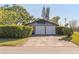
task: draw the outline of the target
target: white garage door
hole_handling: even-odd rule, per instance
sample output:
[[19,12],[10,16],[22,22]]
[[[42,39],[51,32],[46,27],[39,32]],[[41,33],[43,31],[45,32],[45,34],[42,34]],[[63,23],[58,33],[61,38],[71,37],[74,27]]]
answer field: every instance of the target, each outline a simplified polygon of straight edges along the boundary
[[46,34],[56,34],[55,27],[56,26],[46,26]]
[[35,34],[40,34],[44,35],[45,33],[45,26],[37,26],[36,25]]

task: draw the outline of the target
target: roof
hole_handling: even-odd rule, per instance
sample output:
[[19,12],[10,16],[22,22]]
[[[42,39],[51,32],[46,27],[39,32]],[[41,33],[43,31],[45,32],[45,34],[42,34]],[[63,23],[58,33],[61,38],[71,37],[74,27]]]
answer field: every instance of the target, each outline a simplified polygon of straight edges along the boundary
[[53,22],[48,21],[43,19],[38,19],[40,20],[36,20],[27,24],[25,25],[27,25],[37,22],[47,22],[51,24],[53,24],[57,26],[59,25]]

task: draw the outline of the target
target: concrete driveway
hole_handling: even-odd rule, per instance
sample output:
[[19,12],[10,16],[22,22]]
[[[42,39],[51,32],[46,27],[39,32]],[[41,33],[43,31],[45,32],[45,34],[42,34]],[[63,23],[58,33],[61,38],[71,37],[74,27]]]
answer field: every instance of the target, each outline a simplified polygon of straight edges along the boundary
[[3,53],[1,54],[6,53],[6,54],[9,53],[13,53],[11,54],[20,53],[18,54],[27,53],[32,53],[30,54],[35,53],[45,53],[43,54],[48,53],[48,54],[51,53],[57,53],[55,54],[60,53],[79,53],[79,47],[76,45],[70,42],[64,41],[60,41],[59,39],[63,37],[59,36],[35,36],[33,37],[29,37],[25,44],[22,46],[4,46],[0,47],[0,53]]
[[62,40],[63,41],[59,40],[60,38],[61,40],[62,36],[32,36],[34,37],[29,37],[25,44],[22,46],[78,46],[76,45],[71,42],[66,41]]

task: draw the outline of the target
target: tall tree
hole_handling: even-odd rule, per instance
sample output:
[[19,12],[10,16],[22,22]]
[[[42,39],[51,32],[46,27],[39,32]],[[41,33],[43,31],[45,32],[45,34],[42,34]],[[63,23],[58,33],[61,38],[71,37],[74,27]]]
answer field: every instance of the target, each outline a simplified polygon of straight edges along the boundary
[[40,15],[44,18],[42,19],[45,19],[45,6],[43,6],[42,15]]
[[43,19],[48,20],[49,20],[50,8],[49,7],[45,8],[45,6],[43,6],[42,15]]
[[45,15],[47,21],[48,20],[49,20],[50,8],[48,6],[46,9],[46,17]]
[[23,6],[15,5],[15,4],[11,6],[6,5],[1,7],[0,8],[0,16],[3,16],[1,17],[2,19],[0,20],[4,21],[1,23],[11,23],[15,21],[15,25],[16,24],[19,22],[26,22],[26,24],[29,20],[30,22],[29,18],[30,14],[26,11],[27,10],[22,7]]
[[64,25],[66,28],[69,24],[67,22],[67,18],[64,18],[65,22]]
[[56,16],[54,17],[49,21],[56,23],[57,25],[60,18],[59,16]]
[[0,17],[1,15],[0,19],[0,23],[5,24],[14,24],[16,21],[17,19],[18,21],[16,12],[12,11],[4,10],[0,10]]
[[16,12],[18,15],[19,19],[17,20],[26,21],[26,22],[30,19],[28,19],[30,15],[26,10],[27,9],[25,9],[21,6],[17,5],[13,5],[12,8],[12,10]]
[[7,4],[2,7],[7,8],[10,6]]
[[69,26],[75,31],[76,25],[77,25],[77,21],[76,20],[72,20],[69,22]]

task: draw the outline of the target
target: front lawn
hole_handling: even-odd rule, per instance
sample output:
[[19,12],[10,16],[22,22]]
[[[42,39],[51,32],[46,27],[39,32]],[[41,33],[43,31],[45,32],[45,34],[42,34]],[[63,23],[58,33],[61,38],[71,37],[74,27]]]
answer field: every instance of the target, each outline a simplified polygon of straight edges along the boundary
[[79,45],[79,33],[78,32],[74,32],[73,36],[72,34],[72,38],[71,42],[75,43],[75,44]]
[[25,41],[26,43],[26,38],[24,39],[0,39],[0,46],[13,46],[22,45]]

